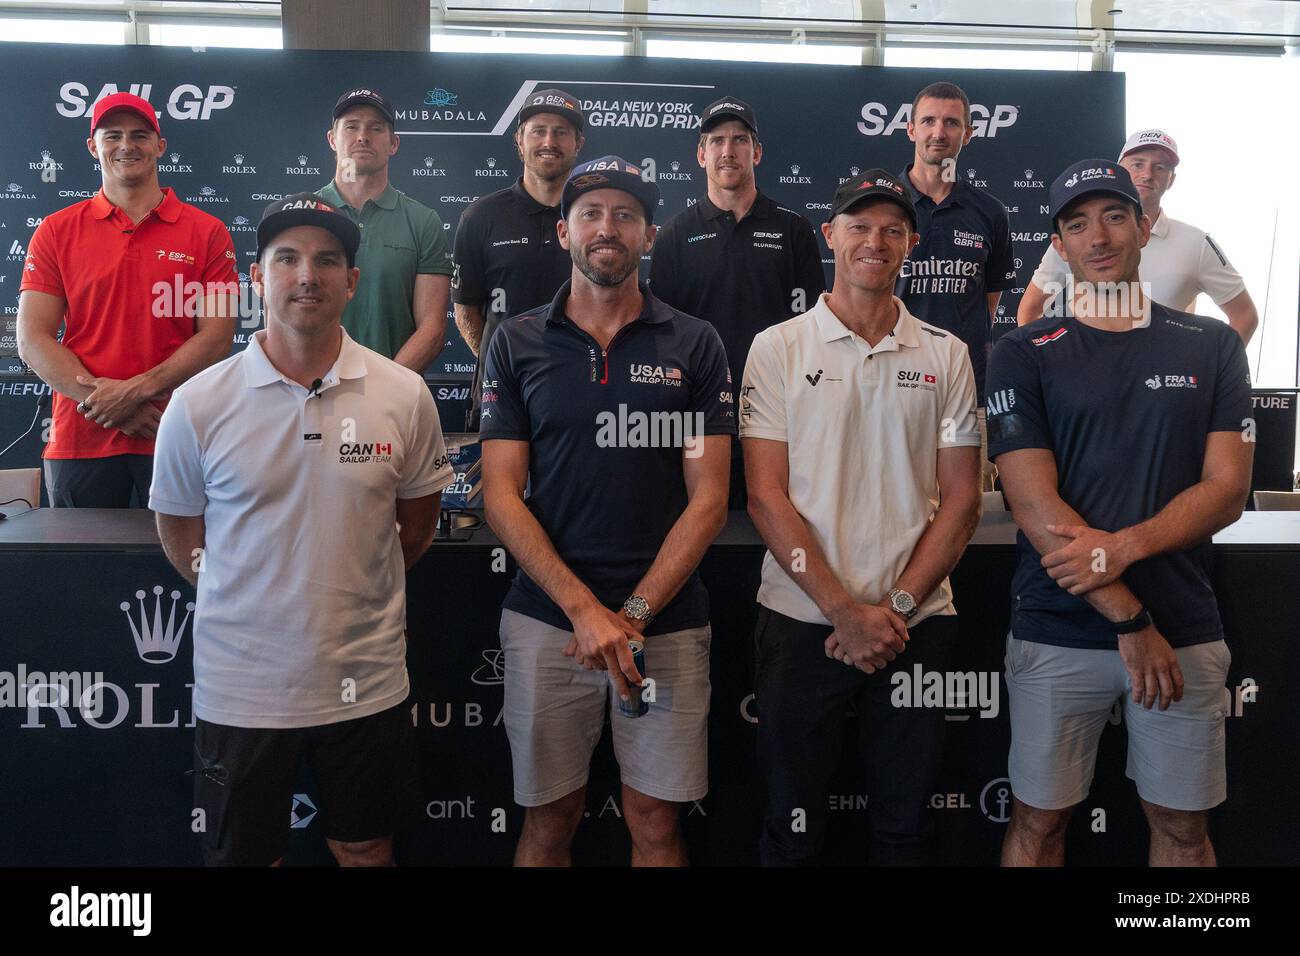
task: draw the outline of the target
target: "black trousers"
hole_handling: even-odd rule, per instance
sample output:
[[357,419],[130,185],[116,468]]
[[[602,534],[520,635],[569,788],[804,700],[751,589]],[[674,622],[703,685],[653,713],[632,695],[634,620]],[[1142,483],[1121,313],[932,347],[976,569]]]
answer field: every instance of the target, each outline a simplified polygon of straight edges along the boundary
[[97,458],[73,459],[44,459],[47,493],[52,508],[147,508],[153,468],[153,456],[128,454]]
[[760,606],[756,630],[758,733],[758,763],[766,784],[767,800],[759,854],[763,865],[802,865],[820,863],[828,820],[829,787],[841,755],[848,707],[852,705],[857,715],[861,756],[867,770],[868,814],[871,837],[868,861],[873,865],[924,865],[932,861],[932,820],[927,808],[941,764],[945,724],[943,708],[896,707],[891,704],[892,678],[900,669],[908,673],[919,663],[925,671],[945,671],[950,667],[958,629],[956,616],[932,616],[909,630],[908,648],[885,668],[871,675],[826,656],[824,646],[832,627],[801,622]]

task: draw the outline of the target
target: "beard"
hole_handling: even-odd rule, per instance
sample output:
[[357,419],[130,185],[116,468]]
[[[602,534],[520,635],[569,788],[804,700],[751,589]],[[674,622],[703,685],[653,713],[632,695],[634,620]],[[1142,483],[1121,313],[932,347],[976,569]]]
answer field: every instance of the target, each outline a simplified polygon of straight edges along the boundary
[[595,285],[606,287],[618,287],[639,268],[639,261],[629,254],[621,265],[599,266],[591,261],[590,252],[594,245],[616,248],[627,254],[627,250],[619,244],[607,242],[595,243],[585,249],[578,255],[573,256],[574,263],[582,274]]

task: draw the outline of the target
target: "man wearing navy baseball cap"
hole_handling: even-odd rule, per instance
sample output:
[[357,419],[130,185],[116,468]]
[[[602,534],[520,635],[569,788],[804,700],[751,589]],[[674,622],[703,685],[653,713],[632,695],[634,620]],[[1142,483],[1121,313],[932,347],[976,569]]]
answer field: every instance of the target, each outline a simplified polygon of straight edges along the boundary
[[389,166],[400,145],[393,106],[382,93],[367,86],[343,92],[334,105],[327,141],[337,157],[335,177],[317,193],[360,228],[361,242],[355,256],[361,272],[358,287],[343,316],[343,324],[355,341],[421,374],[445,346],[449,289],[453,270],[448,240],[438,213],[389,184]]
[[307,762],[317,782],[325,838],[341,865],[393,865],[392,833],[419,816],[420,805],[405,663],[405,573],[430,544],[442,492],[453,480],[432,395],[420,375],[353,341],[341,320],[357,289],[360,236],[356,223],[317,195],[302,193],[269,204],[257,230],[258,252],[250,273],[265,310],[266,328],[251,336],[247,348],[179,387],[161,421],[150,503],[167,558],[197,590],[194,627],[195,801],[208,822],[200,841],[207,865],[270,865],[281,859],[288,845],[287,808],[299,765]]
[[[576,166],[563,188],[558,238],[572,258],[571,276],[549,304],[507,319],[486,350],[481,428],[486,519],[520,565],[504,603],[500,633],[506,661],[504,719],[511,748],[515,801],[528,809],[514,860],[519,866],[569,863],[571,841],[583,815],[590,760],[608,711],[622,780],[622,807],[632,840],[634,865],[683,865],[686,859],[679,806],[707,794],[709,599],[695,568],[725,522],[730,444],[736,425],[725,352],[714,327],[662,304],[638,278],[639,262],[652,245],[659,190],[636,165],[611,155]],[[629,641],[643,642],[645,675],[635,665]],[[645,700],[649,709],[634,720],[619,711],[638,712]]]
[[[1224,312],[1229,324],[1247,344],[1258,324],[1257,310],[1242,278],[1215,241],[1203,230],[1169,216],[1162,207],[1162,199],[1174,183],[1180,160],[1179,147],[1172,136],[1160,129],[1145,129],[1132,134],[1122,148],[1118,162],[1128,171],[1140,197],[1144,213],[1151,222],[1151,236],[1141,253],[1141,272],[1153,299],[1180,311],[1192,311],[1198,295],[1204,293]],[[1071,273],[1068,267],[1050,243],[1026,288],[1018,309],[1017,320],[1022,326],[1038,319],[1054,306]]]
[[750,350],[741,393],[740,426],[749,490],[749,513],[768,548],[758,595],[756,698],[762,710],[756,749],[768,796],[759,857],[766,866],[823,863],[829,787],[839,761],[848,710],[857,715],[860,745],[871,781],[869,863],[915,865],[932,862],[933,817],[928,807],[943,754],[944,710],[895,703],[900,681],[949,669],[958,629],[948,577],[978,524],[980,497],[976,386],[967,347],[958,336],[917,319],[894,291],[899,273],[917,241],[917,209],[902,177],[872,168],[837,189],[822,231],[835,257],[834,287],[807,312],[758,333]]
[[1013,731],[1008,770],[1015,803],[1001,854],[1004,865],[1060,865],[1064,860],[1064,834],[1073,809],[1089,795],[1099,740],[1116,698],[1121,698],[1128,741],[1127,775],[1134,780],[1151,832],[1149,859],[1153,865],[1214,865],[1216,856],[1208,835],[1207,812],[1226,798],[1223,700],[1230,658],[1211,582],[1211,535],[1239,518],[1249,489],[1252,462],[1250,374],[1241,338],[1228,326],[1152,302],[1138,269],[1151,227],[1128,169],[1109,159],[1087,159],[1070,166],[1051,184],[1052,245],[1072,270],[1061,317],[1047,316],[1004,335],[993,351],[988,376],[989,446],[1020,533],[1005,665]]

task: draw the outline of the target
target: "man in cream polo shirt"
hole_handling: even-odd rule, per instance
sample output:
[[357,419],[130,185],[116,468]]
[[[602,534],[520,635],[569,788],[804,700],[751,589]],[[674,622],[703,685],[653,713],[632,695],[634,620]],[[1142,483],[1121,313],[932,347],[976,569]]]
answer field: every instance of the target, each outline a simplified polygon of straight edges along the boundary
[[441,492],[453,480],[432,398],[421,377],[353,341],[341,327],[342,311],[356,290],[358,227],[318,197],[302,193],[271,204],[258,227],[258,257],[250,275],[266,309],[266,329],[252,337],[246,350],[196,376],[176,391],[160,423],[150,503],[168,559],[198,589],[194,630],[196,806],[204,812],[203,851],[208,865],[267,865],[284,855],[296,765],[305,759],[317,780],[324,831],[334,856],[344,865],[392,865],[391,835],[418,806],[411,724],[406,708],[404,573],[430,544]]
[[884,170],[871,170],[839,187],[822,231],[836,259],[834,287],[811,311],[761,332],[753,341],[743,381],[739,427],[745,453],[750,513],[766,544],[756,632],[759,764],[766,779],[768,801],[759,852],[765,865],[816,863],[823,849],[830,780],[838,762],[847,707],[856,709],[869,781],[872,864],[917,864],[929,861],[929,826],[925,809],[943,753],[944,707],[894,706],[896,673],[915,681],[915,669],[941,673],[948,668],[958,629],[948,576],[975,530],[980,506],[976,387],[967,348],[959,338],[916,319],[892,293],[902,264],[917,241],[915,209],[905,184]]
[[[1161,207],[1162,198],[1173,185],[1180,160],[1176,141],[1160,129],[1146,129],[1133,134],[1125,143],[1118,161],[1129,173],[1141,199],[1143,212],[1150,221],[1150,237],[1141,252],[1141,276],[1152,299],[1177,311],[1192,312],[1199,293],[1205,293],[1224,312],[1229,324],[1247,345],[1259,323],[1257,311],[1243,279],[1214,240],[1205,231],[1169,216]],[[1052,309],[1054,317],[1064,317],[1060,294],[1070,277],[1070,269],[1050,242],[1026,289],[1016,313],[1020,327],[1040,319]]]

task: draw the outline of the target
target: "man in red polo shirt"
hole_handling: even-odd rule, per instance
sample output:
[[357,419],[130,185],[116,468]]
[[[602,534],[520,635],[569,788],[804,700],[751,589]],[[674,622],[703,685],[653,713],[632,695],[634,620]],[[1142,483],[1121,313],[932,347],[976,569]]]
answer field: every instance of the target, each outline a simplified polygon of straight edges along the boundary
[[103,186],[96,196],[47,216],[31,238],[21,281],[17,334],[20,357],[54,390],[53,425],[44,453],[49,499],[54,507],[126,507],[147,502],[157,425],[171,390],[201,370],[229,355],[234,331],[237,282],[233,244],[225,226],[214,217],[180,201],[171,189],[158,186],[157,161],[166,149],[155,112],[146,99],[120,92],[96,103],[87,148],[100,162]]

